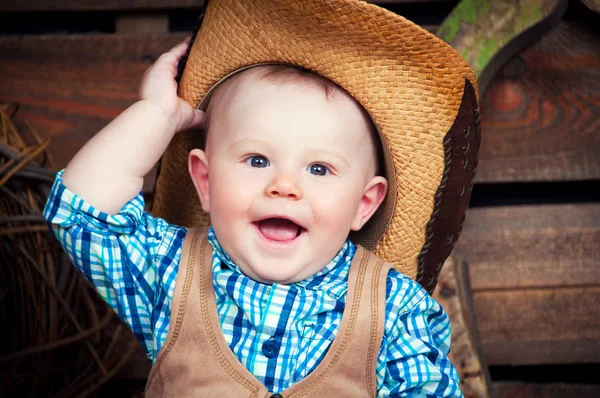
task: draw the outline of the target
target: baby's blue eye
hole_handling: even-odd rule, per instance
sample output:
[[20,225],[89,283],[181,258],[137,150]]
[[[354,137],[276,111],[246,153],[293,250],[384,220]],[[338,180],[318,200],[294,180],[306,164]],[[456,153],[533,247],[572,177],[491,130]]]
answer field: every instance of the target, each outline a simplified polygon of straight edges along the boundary
[[311,174],[319,176],[324,176],[328,174],[328,172],[327,167],[321,164],[314,164],[310,166],[308,170]]
[[259,155],[254,155],[247,159],[246,163],[252,166],[252,167],[263,168],[268,166],[269,164],[268,160],[263,156]]

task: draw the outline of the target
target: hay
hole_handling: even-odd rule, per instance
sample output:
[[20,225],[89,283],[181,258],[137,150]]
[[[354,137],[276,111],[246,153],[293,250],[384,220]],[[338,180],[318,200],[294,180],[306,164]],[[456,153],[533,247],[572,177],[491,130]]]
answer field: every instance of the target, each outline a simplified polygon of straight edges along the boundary
[[0,396],[41,396],[68,397],[92,395],[127,362],[137,345],[132,333],[98,295],[91,286],[71,264],[42,218],[42,213],[56,170],[46,151],[50,141],[41,139],[30,129],[38,144],[28,146],[11,121],[18,108],[18,104],[0,104],[0,363]]

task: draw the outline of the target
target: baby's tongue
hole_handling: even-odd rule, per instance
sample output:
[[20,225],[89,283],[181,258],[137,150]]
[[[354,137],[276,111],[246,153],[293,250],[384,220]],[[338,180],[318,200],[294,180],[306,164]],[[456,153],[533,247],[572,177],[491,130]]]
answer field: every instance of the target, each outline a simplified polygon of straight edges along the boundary
[[298,225],[288,220],[277,218],[270,218],[259,222],[259,228],[262,234],[269,239],[276,241],[287,241],[292,240],[296,238],[298,233]]

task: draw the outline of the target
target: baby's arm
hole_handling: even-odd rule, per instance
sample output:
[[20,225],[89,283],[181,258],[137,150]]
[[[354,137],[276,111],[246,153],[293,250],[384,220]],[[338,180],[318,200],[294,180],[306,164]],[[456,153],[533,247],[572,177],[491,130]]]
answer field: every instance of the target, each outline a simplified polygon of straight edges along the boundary
[[429,295],[415,282],[395,271],[391,271],[388,276],[386,310],[385,343],[382,348],[378,362],[378,397],[449,397],[462,398],[459,377],[453,365],[447,357],[450,347],[450,321],[440,304]]
[[178,61],[185,54],[188,44],[189,38],[160,57],[145,73],[140,88],[140,100],[128,108],[98,133],[75,155],[66,168],[63,175],[63,183],[70,190],[80,196],[97,209],[109,214],[115,214],[126,203],[140,192],[144,178],[160,158],[176,132],[188,128],[200,126],[204,119],[204,112],[197,110],[193,110],[190,105],[177,96],[177,84],[175,79]]
[[183,240],[187,230],[144,212],[144,198],[140,191],[144,175],[153,167],[175,133],[179,130],[201,124],[204,116],[201,111],[196,112],[176,95],[177,85],[174,79],[178,60],[185,52],[188,43],[181,43],[170,51],[162,55],[143,77],[140,89],[141,100],[130,107],[96,135],[73,159],[66,169],[58,172],[43,213],[59,242],[75,266],[92,284],[102,297],[131,328],[151,359],[156,358],[168,329],[171,303]]

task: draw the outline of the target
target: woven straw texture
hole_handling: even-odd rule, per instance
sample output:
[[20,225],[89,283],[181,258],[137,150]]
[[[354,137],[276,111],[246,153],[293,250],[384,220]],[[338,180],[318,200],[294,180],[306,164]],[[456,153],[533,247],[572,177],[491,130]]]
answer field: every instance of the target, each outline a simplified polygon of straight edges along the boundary
[[[179,95],[196,108],[210,89],[224,77],[242,68],[261,63],[289,63],[312,70],[343,87],[368,111],[379,130],[387,150],[386,171],[390,187],[384,204],[356,240],[409,277],[416,278],[419,254],[426,240],[426,227],[434,208],[434,199],[444,173],[444,151],[443,140],[456,118],[463,96],[466,78],[477,88],[475,76],[464,60],[446,43],[403,17],[366,2],[342,0],[334,1],[309,0],[294,2],[287,0],[210,0],[203,22],[191,48],[179,87]],[[153,214],[180,225],[197,227],[208,225],[208,216],[202,212],[198,198],[187,171],[187,156],[191,148],[189,131],[176,136],[163,156],[155,190]]]

